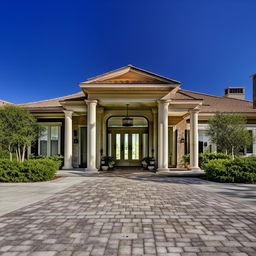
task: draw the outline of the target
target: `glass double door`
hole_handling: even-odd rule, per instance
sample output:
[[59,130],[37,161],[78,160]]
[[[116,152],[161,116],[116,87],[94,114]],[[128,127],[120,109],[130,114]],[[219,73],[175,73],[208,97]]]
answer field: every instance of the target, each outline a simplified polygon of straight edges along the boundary
[[148,134],[146,129],[142,128],[126,128],[122,129],[118,128],[118,129],[113,128],[109,130],[109,142],[108,140],[109,145],[108,150],[109,148],[109,155],[113,156],[115,160],[116,166],[141,166],[142,158],[148,155]]

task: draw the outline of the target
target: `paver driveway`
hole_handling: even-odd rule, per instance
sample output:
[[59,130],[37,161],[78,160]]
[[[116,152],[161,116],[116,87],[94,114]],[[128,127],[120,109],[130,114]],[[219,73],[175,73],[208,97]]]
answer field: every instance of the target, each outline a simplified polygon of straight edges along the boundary
[[186,179],[176,178],[166,178],[161,182],[150,180],[137,179],[130,177],[86,177],[82,183],[73,186],[49,198],[6,215],[0,218],[0,255],[24,255],[40,256],[63,255],[123,255],[238,255],[256,255],[256,213],[250,208],[242,204],[233,202],[217,195],[194,188]]

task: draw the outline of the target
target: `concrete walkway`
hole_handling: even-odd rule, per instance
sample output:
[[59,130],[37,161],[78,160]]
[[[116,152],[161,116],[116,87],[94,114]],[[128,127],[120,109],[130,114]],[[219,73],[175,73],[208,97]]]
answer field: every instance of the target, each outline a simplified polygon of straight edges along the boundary
[[73,185],[81,183],[84,180],[79,177],[67,177],[63,178],[58,178],[54,180],[47,182],[25,183],[0,183],[0,216],[12,211],[44,199],[49,197]]

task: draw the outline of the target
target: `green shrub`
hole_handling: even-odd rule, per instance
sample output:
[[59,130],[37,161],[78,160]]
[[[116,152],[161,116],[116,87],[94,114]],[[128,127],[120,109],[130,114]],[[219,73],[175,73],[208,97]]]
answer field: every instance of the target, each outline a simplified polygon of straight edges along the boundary
[[5,159],[4,160],[0,160],[0,181],[3,182],[7,182],[11,181],[14,182],[18,182],[20,178],[22,181],[24,178],[25,177],[20,177],[24,174],[20,173],[20,163],[16,161],[12,161]]
[[9,159],[10,157],[10,155],[8,151],[3,149],[0,149],[0,159]]
[[[200,168],[204,168],[204,164],[205,164],[211,160],[218,159],[231,159],[231,155],[229,155],[222,153],[211,153],[205,152],[207,153],[200,153],[199,156],[199,166]],[[186,154],[184,155],[183,156],[183,162],[190,162],[190,154]]]
[[241,169],[241,171],[247,172],[251,172],[256,173],[256,157],[242,157],[244,158],[240,157],[242,158],[237,158],[234,160],[234,164],[238,165]]
[[256,158],[250,158],[238,158],[234,160],[217,159],[211,160],[204,164],[204,171],[205,169],[207,179],[214,181],[223,182],[227,182],[234,183],[232,182],[241,183],[252,183],[256,182],[256,174],[255,170],[256,166]]
[[[228,176],[227,169],[225,163],[226,161],[230,161],[229,160],[225,160],[221,159],[222,160],[215,159],[214,160],[210,160],[210,161],[204,164],[204,168],[206,175],[206,176],[209,180],[216,181],[220,181],[220,177],[224,177]],[[225,178],[222,178],[223,179]]]
[[210,160],[221,159],[225,159],[229,160],[231,159],[231,155],[226,154],[222,153],[211,153],[205,152],[207,153],[200,153],[199,156],[199,164],[200,168],[203,168],[205,164],[209,162]]
[[21,162],[5,160],[0,160],[0,181],[3,182],[27,182],[44,181],[49,180],[55,177],[57,171],[59,166],[57,162],[49,159],[32,159],[30,160],[25,160],[25,161],[21,163]]
[[61,169],[64,164],[64,157],[62,155],[48,156],[37,155],[31,154],[30,157],[30,159],[47,159],[55,161],[57,164],[58,162],[58,169]]
[[185,163],[189,163],[190,161],[190,154],[186,154],[184,155],[183,156],[183,162]]

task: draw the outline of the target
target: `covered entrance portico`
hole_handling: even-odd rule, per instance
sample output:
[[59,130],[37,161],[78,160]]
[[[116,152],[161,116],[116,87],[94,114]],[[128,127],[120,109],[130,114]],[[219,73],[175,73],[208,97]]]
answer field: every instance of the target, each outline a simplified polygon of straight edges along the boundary
[[[198,169],[198,113],[201,102],[200,100],[174,99],[173,97],[180,85],[180,83],[131,66],[128,66],[123,68],[86,81],[81,83],[80,86],[86,96],[86,100],[65,100],[60,103],[65,109],[65,145],[64,156],[65,160],[64,169],[70,169],[72,166],[81,164],[81,159],[84,155],[84,144],[79,136],[81,127],[86,127],[87,131],[86,144],[87,142],[86,153],[86,169],[92,171],[97,171],[100,166],[100,160],[102,156],[113,156],[117,166],[140,166],[143,157],[154,157],[156,161],[158,170],[168,170],[170,165],[179,166],[182,152],[185,153],[185,147],[188,147],[191,155],[191,168]],[[134,125],[131,127],[125,127],[116,124],[126,116],[126,107],[129,103],[129,116],[134,119]],[[189,136],[185,137],[185,133],[190,129]],[[170,130],[172,130],[172,139],[170,140]]]

